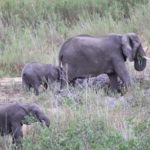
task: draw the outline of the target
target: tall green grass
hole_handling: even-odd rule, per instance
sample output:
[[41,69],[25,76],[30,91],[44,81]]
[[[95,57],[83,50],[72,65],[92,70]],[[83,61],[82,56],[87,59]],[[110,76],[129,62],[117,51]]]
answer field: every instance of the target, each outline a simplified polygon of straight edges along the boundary
[[[48,106],[45,110],[51,120],[51,125],[50,129],[43,129],[37,125],[35,127],[36,129],[31,131],[31,133],[23,139],[24,149],[32,150],[36,149],[38,150],[42,149],[49,150],[148,150],[150,145],[149,139],[150,135],[150,121],[148,118],[148,107],[150,103],[139,86],[135,83],[133,88],[132,86],[132,93],[128,92],[123,98],[116,94],[114,97],[114,105],[112,105],[113,100],[109,101],[109,97],[106,97],[104,92],[100,89],[97,94],[93,89],[87,87],[83,90],[75,88],[71,95],[58,97],[58,99],[61,99],[59,107],[53,107],[53,103],[55,100],[55,98],[50,98],[50,101],[45,100],[43,101],[43,97],[36,98],[36,102],[43,106]],[[49,91],[47,96],[46,92],[45,99],[49,98]],[[132,94],[132,99],[130,96]]]
[[48,22],[60,17],[61,20],[66,21],[68,21],[65,23],[73,23],[74,25],[74,22],[78,21],[79,15],[88,14],[93,14],[97,13],[101,17],[105,16],[106,14],[111,13],[115,20],[116,19],[122,19],[122,17],[130,17],[130,10],[136,6],[136,4],[147,4],[149,0],[130,0],[126,1],[120,0],[116,0],[112,2],[111,0],[75,0],[77,1],[69,0],[55,0],[57,1],[49,0],[38,0],[34,1],[26,0],[7,0],[1,2],[0,8],[2,20],[5,25],[13,25],[14,28],[18,25],[24,26],[28,25],[32,25],[34,27],[42,21],[44,21]]
[[145,45],[149,45],[149,38],[150,16],[148,12],[150,11],[150,3],[146,0],[132,0],[130,1],[116,0],[112,2],[111,0],[78,0],[74,1],[70,0],[58,0],[54,1],[44,0],[46,1],[40,0],[33,1],[27,0],[8,0],[4,1],[1,1],[0,6],[0,65],[1,70],[0,72],[0,76],[7,75],[15,76],[20,74],[22,67],[26,62],[31,61],[40,61],[48,63],[58,64],[58,53],[62,43],[71,36],[78,34],[84,34],[82,33],[97,35],[105,34],[115,32],[117,33],[134,32],[138,33],[142,40]]

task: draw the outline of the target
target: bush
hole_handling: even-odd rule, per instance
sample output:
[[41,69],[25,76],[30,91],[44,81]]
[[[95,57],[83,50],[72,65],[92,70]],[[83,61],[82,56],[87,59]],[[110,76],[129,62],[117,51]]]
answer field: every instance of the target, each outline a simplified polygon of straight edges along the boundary
[[[51,130],[43,129],[40,130],[40,134],[36,135],[32,136],[34,135],[26,137],[24,140],[25,149],[32,150],[36,149],[36,150],[40,149],[51,150],[82,150],[86,149],[101,150],[109,149],[112,150],[112,149],[116,150],[120,147],[124,140],[123,139],[114,129],[110,128],[102,121],[87,122],[86,120],[76,120],[63,130],[56,129],[56,127],[52,127]],[[36,143],[31,143],[34,141]]]

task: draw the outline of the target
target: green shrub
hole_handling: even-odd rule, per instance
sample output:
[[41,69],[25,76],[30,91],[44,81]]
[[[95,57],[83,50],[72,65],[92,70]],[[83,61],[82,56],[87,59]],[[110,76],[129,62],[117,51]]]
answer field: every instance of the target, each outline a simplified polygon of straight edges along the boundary
[[[36,149],[55,150],[82,150],[86,149],[95,150],[103,150],[108,149],[112,150],[112,149],[116,150],[118,149],[119,150],[120,145],[123,144],[123,139],[114,129],[110,128],[102,121],[98,121],[89,122],[85,120],[79,120],[77,121],[73,121],[66,129],[60,130],[53,126],[51,130],[45,129],[40,129],[40,134],[37,135],[33,137],[33,135],[26,137],[24,140],[25,149],[32,150]],[[33,139],[31,138],[37,138],[35,139],[34,140],[34,144],[32,143]]]

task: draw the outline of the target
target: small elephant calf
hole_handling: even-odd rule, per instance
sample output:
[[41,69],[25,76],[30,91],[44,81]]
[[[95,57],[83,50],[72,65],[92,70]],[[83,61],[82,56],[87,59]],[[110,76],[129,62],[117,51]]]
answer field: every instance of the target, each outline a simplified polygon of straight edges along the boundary
[[25,117],[30,116],[31,116],[35,118],[34,122],[35,121],[37,121],[41,122],[42,127],[45,124],[48,128],[50,125],[50,121],[49,119],[40,108],[37,104],[31,103],[22,103],[18,102],[20,103],[4,103],[0,104],[0,132],[1,136],[8,135],[9,133],[12,137],[13,143],[16,144],[20,144],[20,138],[24,137],[23,136],[22,129],[23,124],[27,124],[28,125],[32,123]]
[[31,63],[27,63],[24,67],[22,71],[22,83],[29,91],[31,87],[34,89],[35,95],[39,95],[39,86],[42,85],[47,89],[50,82],[51,84],[54,81],[59,81],[59,68],[54,66],[50,64],[45,64],[37,62],[29,62]]

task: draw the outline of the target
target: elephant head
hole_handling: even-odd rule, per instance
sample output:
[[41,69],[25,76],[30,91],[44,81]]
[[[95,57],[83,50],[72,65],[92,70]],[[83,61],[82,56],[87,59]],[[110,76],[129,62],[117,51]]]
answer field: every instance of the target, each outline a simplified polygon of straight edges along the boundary
[[42,127],[44,124],[44,122],[46,126],[49,127],[50,126],[50,122],[48,118],[44,113],[45,112],[41,112],[43,111],[39,108],[39,106],[35,104],[30,104],[29,111],[40,123],[41,121]]
[[144,50],[143,49],[142,45],[138,37],[135,33],[127,33],[129,34],[124,34],[122,37],[122,45],[123,55],[129,59],[129,61],[134,61],[134,66],[137,71],[143,71],[145,69],[146,65],[146,59],[144,58],[145,54]]
[[45,124],[48,128],[50,125],[50,120],[49,119],[39,107],[38,105],[33,103],[34,104],[26,104],[23,106],[21,106],[26,112],[29,116],[33,116],[36,120],[40,122],[43,127],[44,125]]

